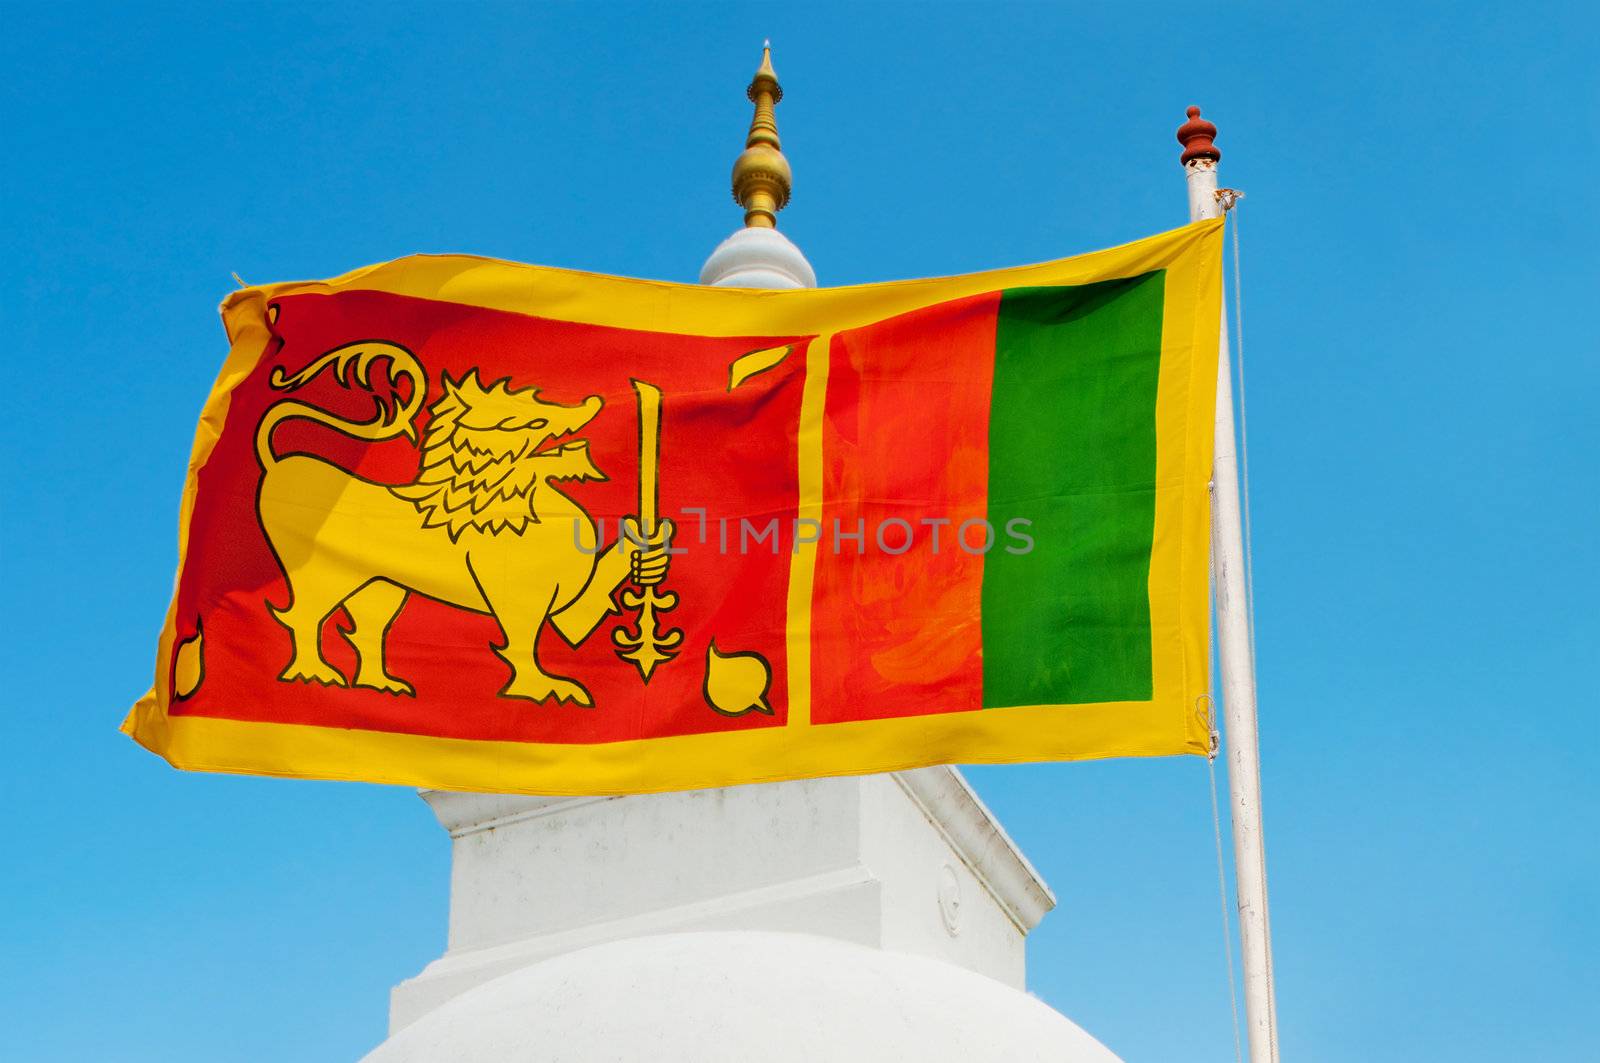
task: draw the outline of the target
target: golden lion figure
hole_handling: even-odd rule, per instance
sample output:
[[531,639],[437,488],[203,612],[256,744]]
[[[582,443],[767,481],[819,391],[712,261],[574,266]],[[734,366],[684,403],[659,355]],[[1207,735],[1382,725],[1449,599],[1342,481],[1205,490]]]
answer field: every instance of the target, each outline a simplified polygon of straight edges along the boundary
[[357,653],[356,686],[409,695],[414,688],[385,669],[384,636],[410,593],[495,617],[506,641],[497,651],[513,670],[501,696],[592,705],[590,693],[572,680],[547,674],[539,665],[535,645],[547,619],[570,645],[583,641],[614,608],[611,593],[630,577],[643,586],[659,583],[666,574],[671,524],[663,521],[647,544],[631,519],[614,545],[600,554],[595,526],[585,510],[555,486],[558,481],[606,480],[590,459],[587,440],[563,440],[588,424],[604,405],[597,395],[570,407],[540,401],[537,388],[509,390],[506,379],[483,387],[475,370],[455,382],[445,378],[422,444],[422,471],[411,485],[391,486],[369,481],[315,455],[275,453],[271,443],[275,427],[293,418],[313,421],[360,440],[418,439],[413,422],[425,401],[426,375],[411,352],[393,343],[361,342],[334,349],[291,376],[276,368],[270,382],[279,390],[294,390],[330,367],[341,386],[370,389],[371,365],[387,359],[392,382],[407,378],[411,395],[396,409],[380,400],[372,420],[356,423],[292,398],[269,406],[256,432],[256,449],[263,471],[258,498],[259,520],[289,586],[290,604],[271,612],[290,632],[294,655],[280,678],[343,686],[347,681],[321,655],[320,633],[327,618],[343,605],[354,626],[346,636]]

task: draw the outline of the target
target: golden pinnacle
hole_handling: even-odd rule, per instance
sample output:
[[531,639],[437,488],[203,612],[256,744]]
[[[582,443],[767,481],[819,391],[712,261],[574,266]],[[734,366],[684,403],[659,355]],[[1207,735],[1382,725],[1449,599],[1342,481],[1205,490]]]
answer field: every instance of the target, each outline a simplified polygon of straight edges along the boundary
[[737,159],[732,170],[732,196],[745,210],[746,227],[776,228],[776,213],[789,202],[793,174],[782,151],[774,114],[775,105],[782,99],[782,90],[772,66],[769,41],[764,43],[762,61],[747,90],[748,97],[756,106],[744,149]]

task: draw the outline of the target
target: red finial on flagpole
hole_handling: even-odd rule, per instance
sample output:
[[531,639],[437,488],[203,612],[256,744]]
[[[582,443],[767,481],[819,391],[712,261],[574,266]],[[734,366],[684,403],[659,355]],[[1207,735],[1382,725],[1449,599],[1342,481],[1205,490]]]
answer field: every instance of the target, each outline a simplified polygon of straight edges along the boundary
[[1181,158],[1182,163],[1186,165],[1192,160],[1206,158],[1216,161],[1220,159],[1220,150],[1215,147],[1213,140],[1217,134],[1217,129],[1214,124],[1201,118],[1201,109],[1197,106],[1190,106],[1187,110],[1188,121],[1178,128],[1176,136],[1185,149]]

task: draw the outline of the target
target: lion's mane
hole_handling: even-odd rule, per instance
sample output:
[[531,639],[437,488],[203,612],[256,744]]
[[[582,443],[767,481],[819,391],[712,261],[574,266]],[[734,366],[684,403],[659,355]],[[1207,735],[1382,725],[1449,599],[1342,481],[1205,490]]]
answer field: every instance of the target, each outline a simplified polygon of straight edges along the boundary
[[[423,445],[421,473],[412,484],[390,488],[395,495],[412,503],[424,519],[424,527],[446,527],[452,540],[472,527],[492,535],[504,531],[520,534],[530,522],[537,523],[536,496],[542,480],[606,480],[589,458],[586,443],[534,453],[552,435],[544,425],[533,388],[508,392],[505,380],[484,389],[473,374],[460,382],[444,381],[444,394],[432,407]],[[493,419],[493,423],[476,424],[474,414],[485,404],[493,404],[498,415],[506,403],[526,397],[526,411]]]

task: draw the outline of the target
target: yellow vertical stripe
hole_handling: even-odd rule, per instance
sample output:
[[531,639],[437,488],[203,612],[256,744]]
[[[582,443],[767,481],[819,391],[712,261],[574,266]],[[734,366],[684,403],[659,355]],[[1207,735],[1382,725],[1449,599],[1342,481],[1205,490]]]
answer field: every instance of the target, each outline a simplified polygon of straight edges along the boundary
[[811,722],[811,625],[814,578],[818,543],[824,533],[821,524],[823,485],[823,424],[832,332],[816,336],[807,347],[797,443],[798,467],[798,498],[796,540],[789,576],[787,633],[788,723],[791,727],[808,727]]

